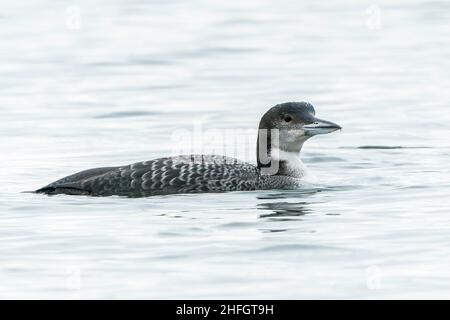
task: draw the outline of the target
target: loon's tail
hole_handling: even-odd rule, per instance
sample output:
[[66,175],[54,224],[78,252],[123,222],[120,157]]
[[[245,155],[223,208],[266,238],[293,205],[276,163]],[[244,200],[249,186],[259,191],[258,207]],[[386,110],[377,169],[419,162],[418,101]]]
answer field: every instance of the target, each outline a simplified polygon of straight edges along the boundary
[[46,194],[48,195],[55,194],[56,188],[55,188],[44,187],[39,189],[30,191],[23,191],[19,193],[28,194]]
[[89,195],[89,191],[79,189],[74,187],[64,186],[60,186],[62,187],[44,187],[34,191],[26,192],[29,193],[41,194],[54,195],[58,194],[79,195]]

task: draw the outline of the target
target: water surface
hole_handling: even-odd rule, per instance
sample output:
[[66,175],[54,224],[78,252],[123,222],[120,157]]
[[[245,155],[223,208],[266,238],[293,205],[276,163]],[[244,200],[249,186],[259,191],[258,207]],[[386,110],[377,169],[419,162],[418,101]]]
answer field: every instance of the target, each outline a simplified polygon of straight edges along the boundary
[[[0,298],[435,298],[450,298],[450,172],[449,168],[450,92],[450,4],[445,1],[335,1],[327,5],[305,1],[228,1],[224,3],[201,1],[77,1],[73,6],[48,0],[4,3],[0,19],[0,73]],[[279,102],[308,100],[315,105],[318,116],[343,125],[344,131],[310,139],[301,154],[313,178],[300,190],[164,196],[140,199],[48,196],[20,193],[42,186],[62,176],[87,168],[125,164],[171,154],[181,148],[177,133],[232,131],[223,144],[238,148],[237,157],[254,162],[253,143],[259,118],[271,106]],[[194,151],[222,153],[223,143],[205,140],[205,134],[198,139]]]

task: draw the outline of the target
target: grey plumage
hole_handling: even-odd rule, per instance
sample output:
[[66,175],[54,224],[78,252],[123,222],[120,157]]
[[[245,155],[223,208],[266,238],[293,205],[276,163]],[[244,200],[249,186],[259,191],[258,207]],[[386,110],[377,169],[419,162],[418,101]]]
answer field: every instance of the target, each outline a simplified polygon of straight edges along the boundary
[[298,179],[285,176],[267,176],[261,175],[258,168],[254,165],[224,156],[188,155],[182,156],[170,157],[141,162],[126,166],[103,168],[97,168],[83,171],[56,181],[36,191],[37,193],[56,194],[89,195],[94,196],[108,196],[115,195],[133,197],[140,197],[169,194],[236,191],[287,188],[295,187],[299,183]]

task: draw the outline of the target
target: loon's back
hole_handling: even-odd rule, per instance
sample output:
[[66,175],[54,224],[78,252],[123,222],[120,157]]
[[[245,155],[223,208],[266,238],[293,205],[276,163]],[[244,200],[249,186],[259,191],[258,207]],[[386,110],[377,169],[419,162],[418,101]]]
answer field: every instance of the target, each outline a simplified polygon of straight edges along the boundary
[[117,167],[97,168],[83,171],[56,181],[36,191],[37,193],[103,196],[117,195],[121,196],[136,197],[181,193],[216,192],[254,190],[281,187],[293,178],[288,177],[278,178],[260,175],[260,171],[256,166],[230,157],[209,155],[188,155],[184,156],[168,157]]

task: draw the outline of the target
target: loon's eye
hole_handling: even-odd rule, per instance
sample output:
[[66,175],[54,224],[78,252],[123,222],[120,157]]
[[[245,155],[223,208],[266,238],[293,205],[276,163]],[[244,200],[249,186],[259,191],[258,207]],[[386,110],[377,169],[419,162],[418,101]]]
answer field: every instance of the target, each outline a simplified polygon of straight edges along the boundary
[[285,122],[289,122],[292,121],[292,117],[290,116],[285,116],[284,119]]

